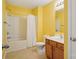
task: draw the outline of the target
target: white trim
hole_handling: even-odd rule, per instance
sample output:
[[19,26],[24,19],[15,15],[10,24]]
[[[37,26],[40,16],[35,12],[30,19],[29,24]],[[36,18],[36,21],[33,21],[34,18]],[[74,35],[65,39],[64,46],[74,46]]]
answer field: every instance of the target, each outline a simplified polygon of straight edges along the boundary
[[[75,30],[76,28],[75,28],[76,26],[75,26],[75,21],[76,21],[76,14],[75,11],[76,11],[76,6],[75,6],[76,4],[75,3],[77,2],[75,0],[68,0],[68,59],[76,59],[75,53],[76,53],[75,50],[74,51],[72,51],[73,50],[72,47],[75,46],[75,44],[72,46],[73,43],[73,41],[72,41],[74,37],[76,37]],[[70,40],[70,37],[72,38],[72,40]],[[74,52],[74,53],[73,53]]]

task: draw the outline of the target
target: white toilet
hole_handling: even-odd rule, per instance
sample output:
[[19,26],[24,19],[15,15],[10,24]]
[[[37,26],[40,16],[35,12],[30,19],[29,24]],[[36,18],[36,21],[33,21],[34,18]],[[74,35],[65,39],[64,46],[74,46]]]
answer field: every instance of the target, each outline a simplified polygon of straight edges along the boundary
[[47,36],[48,35],[44,35],[43,38],[44,41],[42,42],[35,42],[35,46],[39,48],[39,49],[43,49],[45,45],[45,39]]
[[45,42],[36,42],[35,46],[39,48],[43,48],[45,46]]
[[45,43],[46,42],[36,42],[37,38],[36,40],[36,20],[37,20],[36,16],[35,16],[31,14],[27,16],[27,32],[26,33],[27,37],[26,35],[27,43],[27,47],[31,47],[35,46],[39,48],[40,48],[44,47]]
[[41,56],[45,51],[45,47],[43,46],[45,46],[45,42],[36,42],[35,48],[36,46],[38,50],[38,52]]

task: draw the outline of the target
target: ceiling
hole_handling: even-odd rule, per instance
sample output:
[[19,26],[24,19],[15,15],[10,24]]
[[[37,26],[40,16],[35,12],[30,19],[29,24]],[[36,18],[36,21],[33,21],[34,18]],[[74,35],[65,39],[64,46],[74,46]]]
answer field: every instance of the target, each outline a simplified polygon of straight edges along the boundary
[[19,6],[29,8],[31,9],[36,7],[45,5],[51,2],[53,0],[6,0],[8,4],[15,5],[15,6]]

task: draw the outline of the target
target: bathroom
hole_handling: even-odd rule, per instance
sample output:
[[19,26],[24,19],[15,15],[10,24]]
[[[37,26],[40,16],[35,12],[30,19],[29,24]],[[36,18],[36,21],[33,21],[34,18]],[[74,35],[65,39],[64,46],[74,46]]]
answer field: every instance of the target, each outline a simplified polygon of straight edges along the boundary
[[[32,0],[18,0],[20,1],[14,0],[6,0],[6,1],[4,0],[4,5],[3,3],[4,7],[4,18],[5,20],[3,21],[5,25],[4,24],[5,28],[4,38],[3,43],[4,45],[7,44],[6,48],[7,48],[5,53],[3,52],[4,56],[3,54],[3,59],[62,59],[66,58],[64,56],[64,39],[67,42],[64,38],[64,36],[68,33],[64,33],[66,32],[65,24],[66,18],[64,12],[65,14],[64,4],[64,0],[34,0],[32,3]],[[66,52],[66,49],[65,50]]]
[[[40,59],[44,58],[44,59],[46,58],[45,53],[45,39],[50,36],[55,36],[55,34],[59,37],[61,33],[62,38],[64,37],[64,4],[63,2],[65,1],[58,1],[58,3],[60,2],[62,6],[61,8],[61,6],[57,4],[57,6],[55,6],[57,2],[55,1],[50,0],[48,1],[49,0],[41,1],[36,1],[36,0],[34,1],[39,3],[39,6],[37,3],[36,5],[32,4],[34,5],[33,7],[31,3],[33,2],[25,1],[30,4],[26,5],[28,4],[24,5],[23,4],[20,8],[21,3],[19,6],[20,0],[19,2],[11,0],[12,1],[8,0],[7,0],[6,5],[6,20],[5,22],[7,26],[7,44],[9,47],[10,48],[6,49],[6,59],[12,59],[12,58],[14,59],[23,58],[19,56],[25,51],[23,50],[27,51],[31,50],[29,51],[35,50],[33,51],[38,51],[38,53],[37,52],[33,52],[38,54],[40,55],[38,56],[42,55],[42,58]],[[64,43],[64,39],[62,39],[63,43]],[[30,58],[28,57],[24,57],[24,59],[26,58]],[[26,53],[23,53],[28,55],[27,53],[26,51]],[[20,2],[22,2],[22,3],[26,0]],[[29,53],[30,53],[32,52],[28,52]],[[14,56],[15,58],[12,57]],[[43,3],[40,3],[41,2]]]

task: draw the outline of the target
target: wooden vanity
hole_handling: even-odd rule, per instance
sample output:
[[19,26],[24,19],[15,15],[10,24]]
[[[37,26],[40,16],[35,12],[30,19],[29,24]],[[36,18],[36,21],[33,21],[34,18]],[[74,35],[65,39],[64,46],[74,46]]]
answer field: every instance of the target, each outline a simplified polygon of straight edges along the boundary
[[59,42],[54,41],[52,40],[46,39],[45,43],[45,47],[47,59],[64,59],[64,44]]

